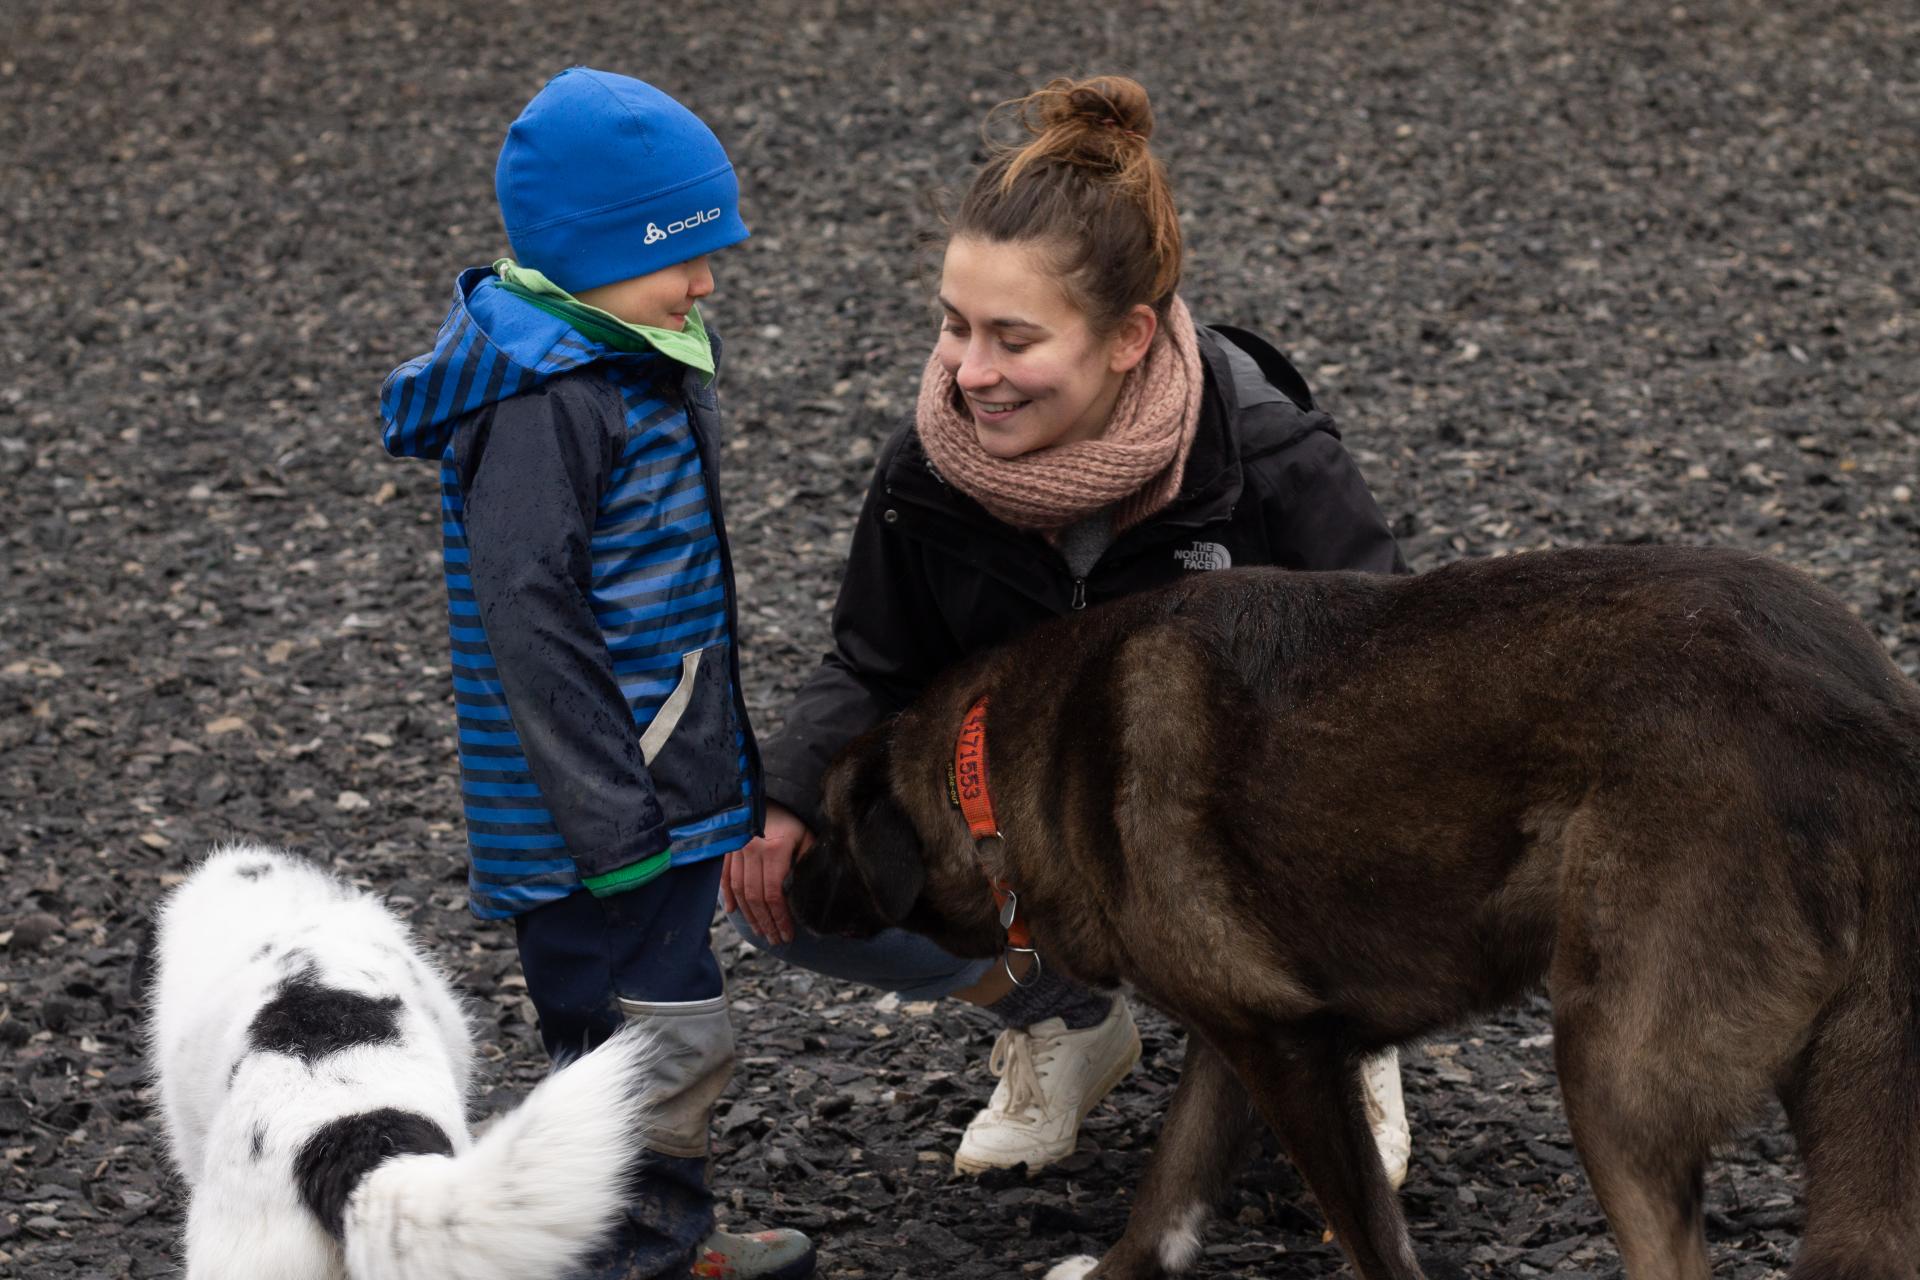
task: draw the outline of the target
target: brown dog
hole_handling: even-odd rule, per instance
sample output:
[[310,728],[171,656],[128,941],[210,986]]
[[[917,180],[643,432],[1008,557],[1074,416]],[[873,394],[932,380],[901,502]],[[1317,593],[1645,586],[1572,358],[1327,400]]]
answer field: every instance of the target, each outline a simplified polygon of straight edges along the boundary
[[[913,707],[850,747],[826,777],[825,829],[790,884],[795,914],[819,932],[866,933],[899,923],[966,955],[994,955],[1006,941],[989,878],[1011,889],[1045,961],[1103,988],[1128,984],[1191,1032],[1183,1077],[1125,1234],[1103,1260],[1062,1263],[1054,1275],[1136,1280],[1182,1271],[1197,1252],[1196,1224],[1240,1165],[1255,1110],[1279,1134],[1362,1278],[1408,1280],[1422,1275],[1365,1124],[1358,1061],[1511,1001],[1544,978],[1553,997],[1556,1063],[1573,1134],[1632,1280],[1705,1280],[1701,1177],[1709,1149],[1774,1089],[1783,1101],[1807,1170],[1807,1228],[1794,1280],[1913,1280],[1920,1267],[1920,694],[1838,599],[1798,574],[1760,557],[1704,550],[1614,547],[1459,563],[1412,579],[1254,570],[1213,573],[1058,622],[950,672]],[[974,743],[954,759],[963,720],[984,697],[984,788],[973,787]],[[970,795],[966,814],[948,788],[953,774]]]

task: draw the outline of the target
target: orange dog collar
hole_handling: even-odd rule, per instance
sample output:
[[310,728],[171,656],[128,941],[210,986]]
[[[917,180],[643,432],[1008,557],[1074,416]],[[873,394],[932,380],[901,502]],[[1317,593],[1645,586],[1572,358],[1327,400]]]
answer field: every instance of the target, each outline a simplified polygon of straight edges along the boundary
[[[990,839],[1003,840],[994,810],[991,792],[986,725],[988,698],[983,696],[968,709],[956,741],[953,760],[948,776],[950,802],[959,809],[977,846]],[[1024,917],[1020,913],[1017,894],[1004,878],[991,874],[983,864],[1006,933],[1009,949],[1033,954],[1031,939]],[[1040,958],[1034,953],[1036,968]]]

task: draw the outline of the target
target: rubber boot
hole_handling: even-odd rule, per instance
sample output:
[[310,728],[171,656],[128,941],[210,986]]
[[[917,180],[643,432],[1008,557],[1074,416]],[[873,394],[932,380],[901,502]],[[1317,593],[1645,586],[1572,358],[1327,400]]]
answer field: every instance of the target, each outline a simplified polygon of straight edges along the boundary
[[[737,1235],[712,1228],[711,1195],[706,1191],[704,1176],[713,1106],[730,1081],[734,1060],[734,1035],[724,994],[707,1000],[685,1002],[619,1001],[626,1022],[642,1024],[655,1044],[656,1058],[648,1076],[653,1103],[644,1124],[646,1153],[641,1184],[628,1213],[636,1228],[644,1225],[653,1235],[698,1242],[686,1274],[711,1280],[802,1280],[815,1270],[815,1247],[802,1232],[783,1230]],[[699,1175],[699,1203],[688,1193],[695,1169]],[[635,1262],[648,1253],[638,1249]]]

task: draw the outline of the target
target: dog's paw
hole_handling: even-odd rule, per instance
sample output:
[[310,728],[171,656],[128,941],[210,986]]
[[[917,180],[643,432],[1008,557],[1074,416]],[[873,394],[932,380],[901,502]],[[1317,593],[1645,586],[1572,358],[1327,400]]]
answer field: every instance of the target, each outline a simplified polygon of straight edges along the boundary
[[1091,1272],[1098,1263],[1098,1259],[1083,1255],[1061,1261],[1047,1272],[1043,1280],[1080,1280]]

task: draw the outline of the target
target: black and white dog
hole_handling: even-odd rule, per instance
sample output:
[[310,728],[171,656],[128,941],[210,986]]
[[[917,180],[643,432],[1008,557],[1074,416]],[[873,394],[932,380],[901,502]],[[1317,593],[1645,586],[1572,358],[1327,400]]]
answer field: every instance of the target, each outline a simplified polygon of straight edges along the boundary
[[472,1055],[468,1022],[449,984],[384,904],[298,857],[245,844],[216,850],[164,901],[134,985],[148,1000],[149,1053],[171,1157],[191,1189],[184,1249],[189,1280],[425,1280],[558,1277],[600,1240],[619,1214],[641,1135],[647,1069],[645,1042],[626,1031],[548,1080],[475,1141],[465,1123]]

